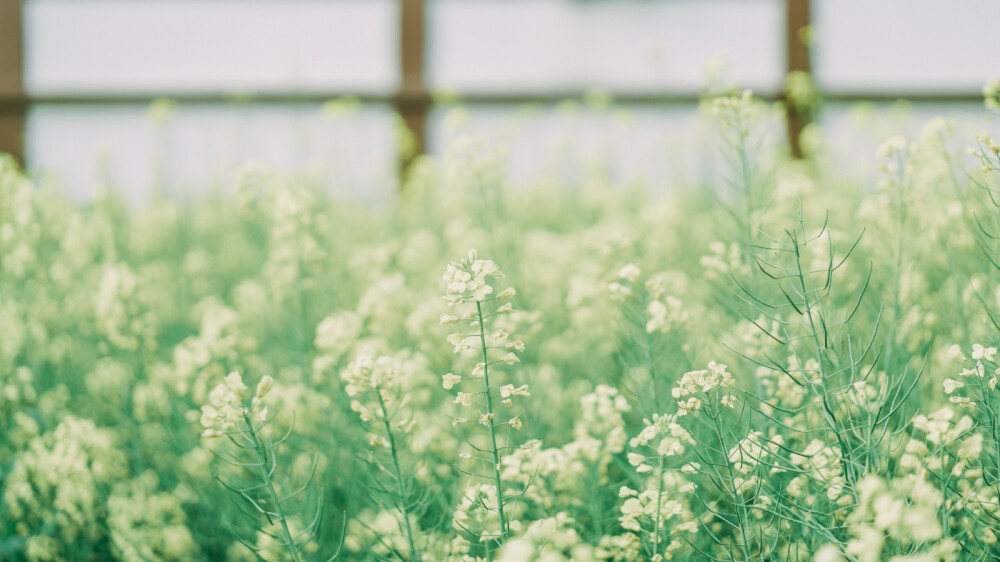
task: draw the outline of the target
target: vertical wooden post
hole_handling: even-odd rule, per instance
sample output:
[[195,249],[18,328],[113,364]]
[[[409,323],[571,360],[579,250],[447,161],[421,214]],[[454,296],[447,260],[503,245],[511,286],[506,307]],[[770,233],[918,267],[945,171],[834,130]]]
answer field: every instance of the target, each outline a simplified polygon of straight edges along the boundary
[[430,104],[430,97],[424,81],[425,51],[425,0],[400,0],[400,88],[396,97],[397,110],[413,137],[414,145],[411,153],[403,155],[402,166],[404,170],[414,157],[425,152],[427,136],[426,127]]
[[[786,40],[786,74],[798,71],[808,73],[812,72],[809,40],[807,36],[811,20],[810,9],[810,0],[785,0]],[[800,141],[802,131],[807,123],[808,116],[803,113],[791,103],[786,103],[787,109],[787,131],[792,154],[796,158],[802,158],[803,154]]]
[[26,121],[26,96],[24,88],[23,55],[23,33],[22,0],[0,0],[0,152],[10,152],[22,165],[24,161],[24,133]]

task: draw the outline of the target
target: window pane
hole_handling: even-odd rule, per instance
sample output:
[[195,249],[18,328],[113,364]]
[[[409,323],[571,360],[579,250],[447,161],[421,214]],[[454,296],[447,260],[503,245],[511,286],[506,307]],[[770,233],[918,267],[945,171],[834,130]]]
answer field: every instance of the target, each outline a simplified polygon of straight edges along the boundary
[[814,4],[814,17],[817,42],[814,55],[817,78],[822,86],[835,90],[896,91],[978,92],[984,82],[999,71],[1000,35],[996,31],[996,22],[1000,20],[1000,3],[993,0],[878,0],[816,0]]
[[182,194],[229,186],[236,170],[251,159],[269,171],[309,175],[331,191],[372,200],[385,199],[396,192],[395,114],[388,106],[369,105],[350,115],[328,115],[319,104],[182,104],[165,120],[153,120],[145,105],[38,105],[29,112],[27,140],[31,169],[49,175],[76,200],[92,200],[104,180],[136,202],[145,201],[154,185],[160,182],[169,193]]
[[397,85],[397,3],[392,0],[361,0],[322,2],[295,0],[278,2],[150,0],[146,1],[96,0],[64,1],[40,0],[25,4],[26,42],[26,85],[32,93],[170,91],[291,91],[328,90],[388,91]]
[[437,87],[462,91],[522,91],[534,89],[562,90],[598,86],[630,91],[669,90],[692,91],[703,85],[706,65],[715,58],[727,61],[732,69],[732,78],[751,88],[777,90],[783,77],[783,3],[776,0],[715,0],[703,2],[654,2],[506,1],[430,0],[428,7],[429,35],[428,69],[431,83]]

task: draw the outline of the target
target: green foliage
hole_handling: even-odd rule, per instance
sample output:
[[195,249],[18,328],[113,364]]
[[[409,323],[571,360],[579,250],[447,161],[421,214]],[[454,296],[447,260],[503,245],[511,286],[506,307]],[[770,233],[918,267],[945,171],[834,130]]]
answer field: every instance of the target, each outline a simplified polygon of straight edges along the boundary
[[[519,186],[503,175],[505,153],[471,137],[460,140],[441,161],[418,157],[398,202],[372,208],[329,196],[318,188],[249,167],[239,171],[234,192],[185,203],[159,198],[143,209],[129,209],[112,195],[78,207],[55,191],[37,188],[6,158],[0,164],[0,558],[19,560],[198,560],[311,559],[494,560],[988,560],[1000,557],[1000,352],[1000,144],[984,135],[963,161],[946,123],[935,119],[920,138],[890,137],[867,168],[871,182],[833,164],[816,138],[807,161],[787,161],[771,138],[769,109],[748,95],[717,97],[703,105],[720,131],[720,175],[701,186],[676,186],[658,195],[617,186],[601,162],[559,161],[537,185]],[[253,394],[243,380],[261,381]]]

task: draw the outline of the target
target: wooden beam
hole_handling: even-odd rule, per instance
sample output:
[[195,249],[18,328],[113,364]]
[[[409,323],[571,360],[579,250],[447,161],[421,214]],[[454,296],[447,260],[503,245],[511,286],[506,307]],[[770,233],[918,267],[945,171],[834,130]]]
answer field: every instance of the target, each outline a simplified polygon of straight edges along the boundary
[[[167,98],[182,103],[207,104],[234,103],[234,95],[223,91],[199,91],[115,92],[92,92],[35,94],[30,97],[31,104],[58,105],[102,105],[127,104],[146,105],[159,98]],[[270,91],[241,94],[239,100],[244,103],[278,104],[287,103],[320,103],[346,96],[357,98],[361,103],[386,104],[415,109],[430,106],[433,100],[432,93],[403,91],[392,94],[336,90],[298,93]],[[838,103],[868,102],[887,103],[904,100],[920,103],[982,103],[982,93],[978,90],[956,91],[938,90],[906,91],[883,90],[826,90],[822,92],[824,101]],[[581,90],[553,90],[549,91],[509,91],[450,93],[449,98],[455,105],[488,105],[553,104],[569,99],[581,99],[586,93]],[[698,91],[624,91],[608,93],[616,105],[696,104],[704,97]],[[4,95],[0,92],[0,112],[6,107],[23,105],[26,101],[25,95]],[[776,101],[783,98],[783,92],[754,90],[754,96],[767,101]]]
[[403,159],[401,165],[405,169],[413,158],[426,152],[427,146],[427,119],[432,101],[427,89],[424,78],[425,60],[425,0],[400,0],[400,88],[394,100],[397,109],[412,137],[413,144],[411,153],[401,155]]
[[[795,72],[812,73],[809,32],[809,27],[811,23],[810,0],[785,0],[786,40],[786,75]],[[792,155],[796,158],[802,158],[803,154],[800,141],[802,131],[808,121],[808,117],[790,103],[786,103],[787,111],[787,130]]]
[[10,152],[23,166],[24,160],[24,136],[27,106],[24,85],[23,58],[23,31],[22,0],[0,0],[0,96],[5,102],[0,105],[0,152]]

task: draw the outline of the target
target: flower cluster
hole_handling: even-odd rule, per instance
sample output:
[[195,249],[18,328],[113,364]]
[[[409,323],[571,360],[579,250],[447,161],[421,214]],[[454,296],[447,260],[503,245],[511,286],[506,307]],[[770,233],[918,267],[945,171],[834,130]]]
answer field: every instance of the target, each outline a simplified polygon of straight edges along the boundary
[[[675,421],[678,415],[663,415],[653,414],[652,419],[643,420],[644,428],[638,435],[629,441],[629,446],[633,449],[641,449],[654,444],[655,457],[670,457],[682,454],[687,446],[696,444],[689,432]],[[637,453],[629,453],[628,458],[629,463],[636,467],[636,471],[640,473],[652,472],[654,468],[646,463],[648,456]]]
[[[484,302],[494,291],[493,286],[489,284],[489,278],[500,279],[505,277],[496,264],[491,260],[478,260],[476,251],[472,250],[465,259],[459,262],[449,264],[443,277],[446,287],[446,294],[444,298],[449,305],[454,305],[469,301]],[[496,299],[509,299],[517,293],[512,288],[508,288],[497,295]]]
[[748,137],[755,124],[763,118],[764,110],[759,101],[755,100],[752,90],[746,89],[740,92],[727,95],[721,95],[711,98],[707,103],[708,110],[712,116],[716,117],[724,130],[733,130],[741,137]]
[[393,358],[385,356],[374,357],[370,355],[361,355],[351,362],[341,374],[341,378],[345,383],[345,391],[349,397],[361,397],[371,393],[380,393],[377,397],[387,401],[393,397],[384,391],[397,383],[402,373],[400,366]]
[[934,485],[915,475],[898,478],[888,482],[877,476],[871,475],[858,482],[859,499],[849,518],[852,537],[845,551],[861,562],[876,562],[885,559],[883,552],[890,549],[896,551],[905,550],[913,553],[914,559],[939,560],[956,560],[961,547],[952,538],[944,536],[938,513],[943,501],[942,494]]
[[629,263],[618,270],[616,279],[607,286],[612,299],[621,302],[639,299],[639,304],[644,307],[645,322],[644,327],[647,333],[676,331],[687,323],[688,316],[682,301],[677,296],[668,293],[668,283],[663,274],[654,275],[644,282],[640,284],[641,269],[633,263]]
[[[666,533],[675,536],[685,532],[696,533],[700,527],[697,521],[691,520],[689,508],[681,498],[685,498],[694,491],[695,485],[684,478],[683,473],[675,472],[664,472],[661,477],[664,484],[657,489],[647,488],[641,492],[624,486],[619,491],[620,497],[624,498],[619,521],[624,529],[638,533],[647,533],[651,535]],[[683,539],[669,541],[669,545],[661,552],[665,554],[684,546]]]
[[949,400],[960,407],[973,408],[979,403],[988,402],[988,395],[995,393],[1000,375],[1000,365],[997,361],[997,347],[988,347],[977,343],[972,345],[970,352],[971,359],[965,356],[959,346],[953,345],[947,350],[947,356],[954,361],[961,363],[964,367],[957,375],[958,379],[946,378],[942,383],[945,394],[949,396]]
[[530,524],[519,537],[509,542],[497,558],[497,562],[521,562],[525,560],[548,560],[552,561],[585,560],[597,560],[606,558],[606,552],[585,542],[574,527],[574,521],[564,512],[559,512],[553,517],[538,520]]
[[28,552],[42,554],[29,557],[36,560],[75,559],[82,553],[90,552],[101,536],[100,500],[103,490],[128,477],[128,462],[123,452],[116,448],[114,433],[109,429],[97,427],[92,421],[69,416],[52,430],[31,440],[25,453],[5,476],[2,498],[10,521],[16,522],[16,533],[28,542]]
[[968,148],[966,153],[978,159],[980,163],[980,171],[985,174],[1000,170],[1000,143],[993,135],[983,132],[976,136],[977,146]]
[[369,355],[361,355],[349,364],[340,375],[345,384],[345,392],[352,400],[349,407],[365,422],[373,424],[373,431],[369,440],[369,445],[389,447],[391,439],[390,432],[395,431],[408,434],[416,425],[416,420],[411,416],[404,415],[402,419],[397,419],[410,402],[409,395],[400,395],[400,378],[404,375],[399,361],[387,356],[374,357]]
[[679,414],[684,414],[701,409],[705,399],[711,400],[717,398],[720,405],[731,408],[735,407],[736,399],[735,395],[728,393],[722,394],[721,391],[732,388],[735,382],[726,365],[710,361],[707,369],[688,372],[683,375],[671,392],[673,397],[678,400]]
[[677,464],[667,462],[683,455],[687,447],[696,446],[696,441],[688,431],[676,422],[676,415],[662,415],[654,414],[651,419],[643,420],[644,426],[641,432],[629,441],[631,450],[626,457],[638,475],[644,475],[643,486],[638,490],[625,486],[620,487],[619,496],[624,499],[619,520],[623,529],[636,534],[648,557],[652,559],[671,558],[676,550],[687,545],[679,536],[683,533],[696,533],[701,526],[692,519],[687,499],[696,487],[694,483],[687,480],[685,475],[694,471],[693,465],[678,469]]
[[[446,284],[445,300],[451,306],[463,306],[467,308],[459,315],[441,314],[440,324],[463,324],[467,322],[472,331],[451,333],[446,339],[457,355],[467,352],[478,353],[480,359],[465,377],[450,372],[442,376],[442,385],[446,390],[450,390],[466,381],[480,379],[485,385],[485,390],[478,392],[457,391],[454,403],[466,407],[476,404],[483,409],[476,420],[483,425],[494,425],[504,422],[516,430],[522,426],[518,415],[503,421],[494,420],[493,401],[495,397],[500,405],[510,407],[517,396],[531,396],[527,385],[504,384],[500,385],[491,384],[489,380],[490,370],[499,365],[514,365],[520,362],[519,353],[525,350],[525,342],[512,336],[506,328],[498,327],[487,330],[486,326],[501,315],[513,313],[513,304],[508,300],[516,295],[515,289],[508,287],[492,297],[494,290],[489,281],[503,278],[504,274],[492,260],[479,260],[474,250],[460,262],[449,264],[443,278]],[[486,404],[477,401],[477,396],[488,395]],[[470,420],[460,416],[454,419],[454,423],[462,423]],[[486,303],[495,305],[492,312],[484,310]]]
[[740,244],[734,243],[727,244],[720,241],[714,241],[708,244],[709,253],[702,256],[699,261],[704,271],[704,277],[711,281],[719,281],[728,279],[730,275],[735,274],[745,275],[751,270],[746,261],[746,255]]
[[984,104],[986,108],[995,111],[1000,109],[1000,76],[997,76],[985,83],[982,89],[982,93],[984,98]]
[[209,396],[211,404],[202,406],[201,425],[205,428],[202,434],[205,438],[220,437],[243,423],[249,423],[252,415],[254,423],[263,423],[267,418],[268,411],[266,406],[261,405],[261,399],[273,388],[274,380],[269,374],[262,377],[257,386],[252,400],[247,405],[248,389],[239,373],[234,371],[225,377],[225,382],[216,386]]

